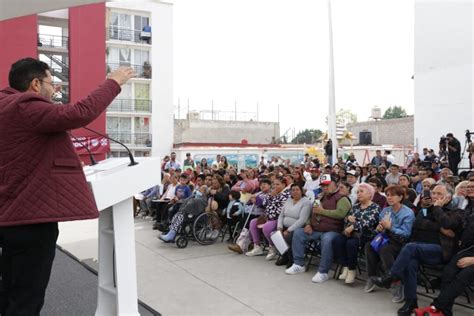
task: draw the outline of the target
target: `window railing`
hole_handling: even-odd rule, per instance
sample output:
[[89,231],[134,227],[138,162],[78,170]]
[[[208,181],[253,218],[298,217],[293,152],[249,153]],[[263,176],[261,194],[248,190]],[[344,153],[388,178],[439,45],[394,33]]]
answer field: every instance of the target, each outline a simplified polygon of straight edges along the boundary
[[127,112],[148,113],[152,112],[151,100],[143,99],[115,99],[107,109],[107,112]]
[[[108,131],[108,136],[125,144],[128,145],[142,146],[151,147],[152,145],[152,135],[148,133],[128,133]],[[111,144],[115,144],[112,141]]]
[[119,68],[119,67],[124,66],[132,67],[136,73],[138,78],[152,79],[152,66],[148,63],[146,62],[142,65],[136,65],[126,62],[121,62],[119,63],[107,63],[107,73],[114,71]]
[[106,40],[113,40],[128,41],[132,42],[139,43],[151,44],[151,32],[149,32],[138,30],[127,29],[111,26],[106,29]]
[[68,49],[69,39],[67,36],[47,35],[48,34],[38,34],[38,47],[59,48],[63,48]]

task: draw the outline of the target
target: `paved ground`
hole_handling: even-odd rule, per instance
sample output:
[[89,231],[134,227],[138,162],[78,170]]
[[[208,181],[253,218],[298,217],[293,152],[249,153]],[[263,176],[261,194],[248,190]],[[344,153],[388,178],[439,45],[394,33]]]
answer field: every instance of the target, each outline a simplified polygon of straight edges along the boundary
[[[357,281],[353,286],[347,286],[342,282],[331,279],[323,284],[313,284],[311,279],[315,272],[315,266],[309,272],[293,276],[285,275],[283,267],[278,267],[261,257],[248,258],[243,255],[238,255],[227,250],[227,244],[221,242],[208,246],[201,246],[191,241],[186,249],[179,249],[173,244],[165,244],[156,238],[158,233],[151,229],[151,222],[140,219],[135,221],[138,286],[138,295],[141,300],[164,315],[351,315],[396,315],[396,310],[402,305],[392,303],[390,293],[384,289],[368,294],[363,292],[364,283]],[[59,244],[80,259],[97,258],[97,221],[61,223]],[[474,310],[457,308],[454,315],[474,315]],[[428,299],[420,298],[418,303],[425,305],[429,303]]]

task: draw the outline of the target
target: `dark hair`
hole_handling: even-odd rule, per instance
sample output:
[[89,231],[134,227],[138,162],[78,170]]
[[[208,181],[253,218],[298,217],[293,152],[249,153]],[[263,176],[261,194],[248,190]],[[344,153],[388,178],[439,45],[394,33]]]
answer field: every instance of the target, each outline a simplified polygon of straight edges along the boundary
[[33,79],[37,78],[41,81],[48,76],[47,75],[46,71],[51,69],[49,67],[46,63],[33,58],[25,58],[19,60],[12,65],[9,74],[9,83],[10,87],[15,89],[21,92],[27,91],[30,83]]
[[390,185],[385,189],[385,193],[402,197],[402,202],[406,197],[406,192],[405,188],[399,185]]
[[259,184],[265,183],[269,185],[271,185],[271,180],[269,178],[265,177],[263,179],[262,177],[259,181]]
[[404,177],[407,179],[409,183],[409,187],[411,187],[411,179],[409,175],[405,174],[401,174],[399,177],[399,178]]
[[293,187],[298,187],[303,194],[303,188],[300,184],[296,183],[292,183],[294,184],[291,184],[290,189],[293,189]]
[[382,183],[377,177],[373,177],[369,179],[368,182],[368,183],[372,183],[376,185],[378,189],[379,188],[382,188]]
[[239,200],[241,196],[241,193],[239,191],[231,190],[229,194],[234,200]]
[[213,176],[213,179],[216,179],[221,187],[223,188],[225,185],[226,184],[225,181],[221,175],[217,174]]
[[278,180],[279,181],[286,186],[287,184],[287,183],[286,179],[282,176],[276,176],[275,180]]
[[199,178],[203,180],[204,181],[206,177],[204,174],[200,174],[195,178]]
[[182,174],[181,174],[179,178],[182,179],[183,179],[187,180],[188,178],[188,176],[184,173]]
[[343,185],[347,188],[348,188],[349,192],[350,191],[352,190],[352,186],[346,181],[342,181],[339,183]]

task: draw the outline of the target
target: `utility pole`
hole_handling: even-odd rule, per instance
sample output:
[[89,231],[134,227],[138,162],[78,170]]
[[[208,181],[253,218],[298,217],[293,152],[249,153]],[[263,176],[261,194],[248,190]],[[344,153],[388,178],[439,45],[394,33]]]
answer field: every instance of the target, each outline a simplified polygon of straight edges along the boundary
[[329,41],[329,100],[328,123],[328,131],[329,137],[332,141],[332,159],[331,164],[335,164],[337,160],[337,153],[338,143],[336,129],[335,90],[334,60],[333,43],[332,18],[331,4],[331,0],[328,0]]

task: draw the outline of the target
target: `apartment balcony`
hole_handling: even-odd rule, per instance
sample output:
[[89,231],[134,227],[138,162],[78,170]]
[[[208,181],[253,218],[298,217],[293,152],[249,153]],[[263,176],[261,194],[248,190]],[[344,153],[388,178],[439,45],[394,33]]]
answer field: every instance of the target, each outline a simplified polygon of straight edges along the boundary
[[[108,136],[125,144],[126,145],[134,146],[139,147],[151,147],[152,145],[152,135],[148,133],[137,133],[107,132]],[[113,142],[110,144],[115,146]]]
[[66,36],[61,36],[42,34],[38,34],[38,43],[37,43],[39,48],[48,48],[59,49],[63,49],[67,50],[68,48],[69,42],[69,38]]
[[141,44],[151,44],[151,32],[142,31],[138,30],[126,29],[114,27],[113,26],[106,28],[106,40],[114,40],[131,42]]
[[144,113],[152,113],[152,101],[145,99],[115,99],[107,109],[107,112],[123,112]]
[[118,63],[107,63],[107,74],[117,69],[122,66],[125,66],[132,67],[135,71],[137,75],[137,78],[150,79],[152,78],[152,66],[147,62],[146,62],[142,65],[137,65],[126,62],[122,62]]

